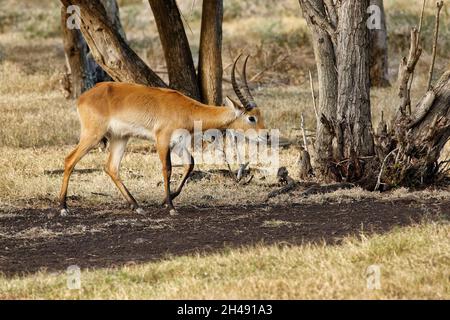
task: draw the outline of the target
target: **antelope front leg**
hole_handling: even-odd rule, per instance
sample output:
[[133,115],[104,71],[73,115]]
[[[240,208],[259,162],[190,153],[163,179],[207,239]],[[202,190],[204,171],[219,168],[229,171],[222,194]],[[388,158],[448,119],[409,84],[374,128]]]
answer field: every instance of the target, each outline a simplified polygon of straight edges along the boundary
[[[183,158],[184,164],[184,172],[180,182],[175,191],[175,192],[171,193],[170,196],[172,201],[177,197],[179,196],[186,182],[194,168],[194,159],[187,149],[183,149],[181,156]],[[166,204],[166,199],[163,200],[162,205]]]
[[171,196],[170,191],[170,181],[172,170],[171,160],[170,153],[170,148],[169,144],[170,142],[170,138],[164,137],[158,137],[157,140],[157,148],[158,152],[162,165],[162,171],[164,179],[165,197],[165,203],[169,210],[170,215],[176,215],[177,213],[173,205]]

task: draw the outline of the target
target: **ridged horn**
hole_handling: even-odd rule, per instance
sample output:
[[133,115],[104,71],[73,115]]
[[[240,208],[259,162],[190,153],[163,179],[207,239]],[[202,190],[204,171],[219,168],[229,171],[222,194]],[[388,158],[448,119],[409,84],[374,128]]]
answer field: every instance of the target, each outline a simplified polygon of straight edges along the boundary
[[236,72],[236,65],[242,55],[241,53],[234,62],[231,73],[231,80],[233,89],[235,92],[240,101],[246,109],[248,107],[249,103],[249,102],[242,93],[236,81],[235,70]]
[[252,109],[256,107],[257,107],[256,103],[250,91],[247,80],[246,72],[247,62],[250,56],[248,54],[246,58],[247,59],[245,59],[242,72],[244,84],[244,91],[246,94],[248,99],[248,103],[246,106],[247,109]]

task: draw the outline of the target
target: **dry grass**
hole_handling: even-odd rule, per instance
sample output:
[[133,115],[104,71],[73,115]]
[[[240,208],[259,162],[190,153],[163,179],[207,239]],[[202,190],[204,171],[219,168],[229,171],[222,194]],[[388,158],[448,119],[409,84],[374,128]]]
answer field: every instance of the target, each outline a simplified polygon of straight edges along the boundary
[[[0,276],[0,299],[273,299],[450,299],[449,247],[450,225],[430,223],[396,230],[387,235],[346,239],[341,246],[309,245],[290,247],[272,247],[260,246],[226,251],[222,253],[205,256],[198,255],[170,258],[161,262],[121,267],[116,269],[84,270],[81,275],[81,290],[67,290],[65,273],[50,274],[42,271],[31,276],[8,279]],[[369,265],[379,265],[381,273],[379,290],[368,290],[366,271]]]
[[[0,16],[0,25],[3,32],[0,36],[0,149],[0,196],[3,204],[41,203],[46,205],[52,203],[58,192],[60,181],[59,175],[43,175],[45,170],[61,169],[64,157],[77,142],[79,127],[74,102],[63,98],[59,84],[64,64],[62,45],[58,37],[59,23],[59,5],[49,1],[43,1],[38,4],[26,1],[10,2]],[[304,113],[307,129],[315,129],[315,119],[311,105],[309,85],[301,80],[299,85],[274,85],[284,81],[280,75],[301,79],[307,68],[313,67],[313,57],[308,41],[304,21],[298,17],[299,12],[295,1],[282,1],[276,6],[271,2],[245,3],[233,0],[226,2],[224,25],[224,65],[228,64],[240,47],[256,55],[252,64],[255,72],[277,59],[276,54],[291,54],[290,58],[276,70],[269,71],[255,91],[255,95],[264,113],[268,127],[280,129],[283,135],[295,141],[299,139],[300,114]],[[178,203],[203,204],[210,202],[211,196],[215,204],[239,203],[245,193],[245,201],[252,203],[260,202],[272,186],[274,180],[258,176],[249,187],[235,186],[229,179],[218,176],[191,183],[180,198]],[[131,44],[156,69],[164,68],[156,28],[147,3],[140,1],[121,1],[123,23]],[[129,154],[123,163],[124,179],[140,200],[151,204],[159,202],[162,193],[159,163],[154,154]],[[70,190],[86,202],[122,201],[109,179],[101,171],[105,155],[95,152],[81,162],[79,168],[97,168],[100,172],[74,177]],[[375,128],[383,110],[386,117],[391,116],[395,110],[391,104],[394,88],[372,90],[372,111]],[[199,36],[200,2],[191,8],[192,1],[181,1],[180,5],[187,23],[191,28],[188,34],[195,54]],[[387,1],[386,9],[389,14],[390,24],[411,22],[396,19],[396,16],[413,15],[421,7],[406,1]],[[292,175],[296,176],[295,160],[297,156],[296,148],[281,151],[281,165],[287,166]],[[426,78],[420,75],[416,79],[414,89],[414,100],[420,97]],[[398,53],[394,53],[390,63],[395,67]],[[32,36],[40,30],[49,30],[45,35]],[[300,38],[293,40],[286,35],[297,34]],[[450,156],[450,148],[446,148],[443,158]],[[51,13],[46,19],[41,18],[43,12]],[[306,64],[291,59],[305,58]],[[434,12],[430,8],[426,13],[428,18]],[[102,189],[107,197],[96,195]],[[147,145],[142,142],[134,142],[135,146]],[[397,34],[401,31],[397,28],[392,31]],[[240,192],[229,193],[230,188]],[[202,171],[213,168],[204,166]],[[272,75],[276,79],[270,84]],[[149,193],[150,188],[158,191]],[[424,31],[431,27],[425,25]],[[276,51],[266,50],[264,46]],[[408,27],[403,32],[407,34]]]

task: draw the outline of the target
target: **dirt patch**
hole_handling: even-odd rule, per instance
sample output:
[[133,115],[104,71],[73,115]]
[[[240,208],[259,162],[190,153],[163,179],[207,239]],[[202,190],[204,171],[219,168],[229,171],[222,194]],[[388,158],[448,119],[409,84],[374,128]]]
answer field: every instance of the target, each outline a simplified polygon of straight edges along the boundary
[[225,248],[246,246],[260,243],[285,245],[293,244],[325,242],[331,244],[337,244],[346,236],[386,232],[395,227],[408,225],[418,222],[424,218],[435,219],[447,219],[450,215],[449,202],[418,202],[411,200],[388,202],[366,200],[350,203],[344,203],[285,206],[221,207],[197,208],[179,208],[180,216],[170,217],[163,209],[147,208],[148,214],[141,217],[124,208],[72,208],[73,215],[68,217],[57,216],[54,209],[20,209],[0,211],[0,271],[9,276],[35,272],[41,269],[53,271],[64,270],[71,265],[77,265],[83,268],[112,267],[125,264],[152,261],[174,255],[217,251]]

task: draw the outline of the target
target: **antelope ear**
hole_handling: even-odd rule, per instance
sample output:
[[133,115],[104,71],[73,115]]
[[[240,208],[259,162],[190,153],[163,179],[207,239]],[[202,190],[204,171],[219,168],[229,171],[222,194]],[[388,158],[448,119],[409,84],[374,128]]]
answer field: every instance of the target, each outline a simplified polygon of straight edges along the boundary
[[225,99],[225,105],[226,107],[234,109],[237,112],[235,113],[239,113],[239,114],[245,111],[245,108],[239,103],[228,96]]

